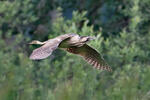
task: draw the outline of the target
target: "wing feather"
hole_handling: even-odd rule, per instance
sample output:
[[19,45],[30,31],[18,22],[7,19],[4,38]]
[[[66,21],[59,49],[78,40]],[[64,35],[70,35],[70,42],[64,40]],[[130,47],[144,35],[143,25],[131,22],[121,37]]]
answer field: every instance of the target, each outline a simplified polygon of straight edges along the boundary
[[75,35],[74,33],[68,33],[70,34],[65,34],[57,37],[53,39],[51,39],[47,41],[46,42],[44,45],[34,50],[33,51],[31,55],[30,54],[30,59],[34,60],[38,60],[46,58],[51,55],[51,54],[54,50],[58,48],[58,46],[62,41]]
[[86,44],[85,44],[82,46],[77,48],[78,54],[83,57],[86,61],[94,67],[94,68],[104,70],[112,71],[112,70],[108,65],[100,54],[101,53],[99,53],[94,49]]
[[56,49],[57,49],[58,46],[60,42],[56,40],[50,40],[49,42],[38,48],[34,50],[33,51],[31,55],[30,54],[30,59],[34,60],[38,60],[46,58],[51,55],[52,52]]

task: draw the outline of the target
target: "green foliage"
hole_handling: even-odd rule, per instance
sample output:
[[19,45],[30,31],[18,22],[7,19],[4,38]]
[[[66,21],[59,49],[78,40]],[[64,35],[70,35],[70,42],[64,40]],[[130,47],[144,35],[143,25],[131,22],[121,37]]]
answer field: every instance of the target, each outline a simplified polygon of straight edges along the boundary
[[[8,1],[0,1],[0,67],[0,100],[150,100],[150,82],[149,78],[150,74],[150,32],[149,28],[150,24],[149,18],[150,4],[149,0],[136,0],[116,1],[110,0],[101,2],[94,0],[90,0],[85,3],[81,0],[83,3],[78,10],[76,6],[80,4],[79,0],[74,0],[70,1],[66,0],[54,0],[52,4],[47,0],[40,0],[38,1],[34,0],[12,0]],[[100,71],[95,69],[85,62],[81,57],[67,53],[61,50],[57,50],[50,56],[52,57],[39,61],[31,61],[28,56],[30,55],[32,50],[39,46],[29,46],[28,42],[34,39],[40,39],[43,41],[49,38],[52,38],[56,36],[70,32],[77,33],[81,35],[86,35],[95,36],[96,39],[90,42],[89,45],[97,49],[97,51],[101,52],[105,59],[112,68],[114,72]],[[76,9],[77,11],[72,12],[71,18],[68,18],[70,13],[65,14],[69,8],[72,10]],[[100,2],[101,6],[97,6]]]

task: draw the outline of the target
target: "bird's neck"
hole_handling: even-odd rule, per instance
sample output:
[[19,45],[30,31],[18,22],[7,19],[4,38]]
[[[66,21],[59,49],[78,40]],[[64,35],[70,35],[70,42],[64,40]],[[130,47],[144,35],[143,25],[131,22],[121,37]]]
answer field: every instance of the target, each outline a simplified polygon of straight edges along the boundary
[[37,44],[42,45],[46,43],[44,42],[42,42],[38,41]]

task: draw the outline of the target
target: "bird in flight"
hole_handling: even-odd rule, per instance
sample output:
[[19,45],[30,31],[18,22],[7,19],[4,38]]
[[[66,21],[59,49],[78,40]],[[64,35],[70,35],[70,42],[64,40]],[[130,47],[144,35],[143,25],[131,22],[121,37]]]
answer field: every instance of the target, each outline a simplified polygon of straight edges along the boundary
[[112,70],[108,65],[103,58],[100,53],[99,53],[93,48],[86,44],[88,41],[93,40],[93,37],[89,36],[79,36],[78,34],[72,33],[67,34],[61,35],[52,39],[50,39],[46,41],[42,42],[35,40],[29,43],[30,44],[37,44],[42,45],[42,46],[34,50],[33,51],[31,55],[30,54],[30,59],[34,60],[38,60],[46,58],[52,54],[52,52],[58,48],[60,48],[73,54],[79,55],[86,61],[94,67],[94,68],[103,70],[112,71]]

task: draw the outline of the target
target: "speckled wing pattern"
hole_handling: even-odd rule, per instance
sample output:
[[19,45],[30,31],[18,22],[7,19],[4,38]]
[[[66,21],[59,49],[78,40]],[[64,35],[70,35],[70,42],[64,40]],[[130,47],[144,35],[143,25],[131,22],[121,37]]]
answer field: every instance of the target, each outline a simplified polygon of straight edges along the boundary
[[80,55],[90,64],[95,68],[97,69],[106,70],[111,72],[112,70],[104,60],[102,56],[99,54],[101,53],[99,53],[94,49],[86,44],[85,44],[77,49],[79,49],[79,55]]
[[46,58],[51,55],[52,52],[56,49],[57,49],[58,46],[63,40],[68,38],[72,36],[74,34],[64,34],[64,35],[57,37],[53,39],[48,40],[44,45],[34,50],[33,51],[31,55],[30,54],[30,59],[34,60],[38,60]]
[[30,59],[34,60],[38,60],[46,58],[51,55],[51,54],[58,46],[58,45],[60,42],[56,40],[50,40],[49,42],[38,48],[34,50],[33,51],[31,55],[30,54]]

